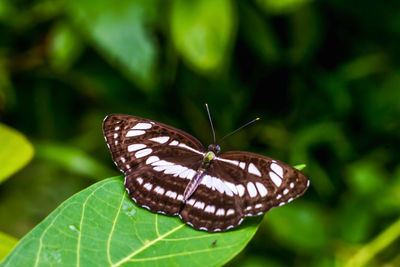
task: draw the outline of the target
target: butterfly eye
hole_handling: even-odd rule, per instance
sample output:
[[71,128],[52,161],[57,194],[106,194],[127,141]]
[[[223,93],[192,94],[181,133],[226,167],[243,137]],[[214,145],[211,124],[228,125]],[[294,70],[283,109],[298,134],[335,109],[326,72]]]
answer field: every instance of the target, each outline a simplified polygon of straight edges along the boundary
[[220,146],[218,145],[211,144],[208,146],[208,150],[211,151],[215,152],[216,154],[220,152]]

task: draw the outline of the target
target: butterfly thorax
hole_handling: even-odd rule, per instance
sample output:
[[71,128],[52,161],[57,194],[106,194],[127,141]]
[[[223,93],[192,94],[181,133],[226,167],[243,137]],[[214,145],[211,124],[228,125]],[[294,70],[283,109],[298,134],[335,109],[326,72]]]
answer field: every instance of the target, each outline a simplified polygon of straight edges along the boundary
[[199,170],[203,170],[203,171],[207,169],[212,161],[215,157],[215,153],[211,151],[208,151],[203,158],[201,165],[199,169]]

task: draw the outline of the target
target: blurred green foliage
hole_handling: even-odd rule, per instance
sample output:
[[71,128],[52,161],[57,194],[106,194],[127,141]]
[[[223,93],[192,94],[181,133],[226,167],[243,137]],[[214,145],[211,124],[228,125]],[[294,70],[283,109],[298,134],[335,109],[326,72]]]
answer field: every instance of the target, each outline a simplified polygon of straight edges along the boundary
[[[361,3],[336,0],[320,1],[293,0],[281,1],[260,0],[248,1],[177,1],[138,0],[132,1],[93,1],[0,0],[0,117],[2,122],[24,134],[32,143],[36,153],[30,164],[0,185],[0,230],[18,238],[24,235],[68,197],[96,181],[92,178],[104,178],[117,174],[102,136],[101,122],[108,113],[124,113],[149,118],[178,127],[196,136],[205,144],[211,143],[211,135],[203,103],[209,103],[219,137],[255,117],[261,116],[260,122],[232,136],[222,144],[223,150],[246,150],[267,155],[292,164],[308,164],[303,171],[310,177],[311,187],[302,198],[267,214],[259,231],[246,250],[231,262],[231,266],[340,266],[345,265],[400,266],[400,88],[400,58],[398,46],[400,39],[400,2],[365,1]],[[10,140],[1,138],[0,155]],[[8,167],[0,162],[1,171]]]

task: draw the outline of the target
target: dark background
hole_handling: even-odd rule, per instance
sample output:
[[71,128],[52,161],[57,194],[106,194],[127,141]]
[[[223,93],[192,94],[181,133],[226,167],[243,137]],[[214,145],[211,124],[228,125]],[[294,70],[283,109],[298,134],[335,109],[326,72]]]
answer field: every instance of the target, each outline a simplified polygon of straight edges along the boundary
[[222,150],[246,150],[270,156],[294,165],[303,163],[308,166],[302,171],[311,179],[311,186],[303,197],[266,215],[257,234],[246,249],[229,264],[235,266],[327,266],[352,264],[351,260],[359,260],[373,266],[400,266],[400,163],[400,70],[399,66],[400,16],[400,1],[316,1],[302,0],[280,1],[265,0],[243,1],[95,1],[46,1],[3,0],[0,6],[0,120],[22,133],[34,144],[35,156],[25,168],[0,185],[0,230],[18,238],[23,236],[67,198],[96,181],[119,174],[113,164],[103,138],[101,127],[103,118],[109,113],[124,113],[152,119],[182,129],[195,136],[207,145],[213,141],[204,104],[209,103],[217,136],[222,136],[256,117],[261,117],[260,121],[229,138],[221,144]]

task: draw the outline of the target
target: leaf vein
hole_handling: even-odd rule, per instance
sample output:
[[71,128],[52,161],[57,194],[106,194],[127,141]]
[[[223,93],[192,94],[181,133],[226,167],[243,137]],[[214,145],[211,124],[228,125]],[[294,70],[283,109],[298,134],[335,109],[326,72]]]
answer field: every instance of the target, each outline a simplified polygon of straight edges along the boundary
[[182,224],[174,228],[166,233],[162,235],[150,242],[149,242],[139,249],[135,251],[134,251],[130,254],[116,263],[111,266],[118,266],[125,262],[129,261],[131,258],[138,254],[159,241],[163,238],[171,234],[172,234],[181,228],[185,226],[186,225],[182,223]]
[[112,228],[109,235],[107,242],[107,255],[108,261],[111,265],[112,264],[110,250],[112,236],[114,232],[116,223],[119,217],[120,212],[122,208],[123,201],[125,196],[125,192],[122,196],[119,208],[118,209],[115,218],[113,222]]

